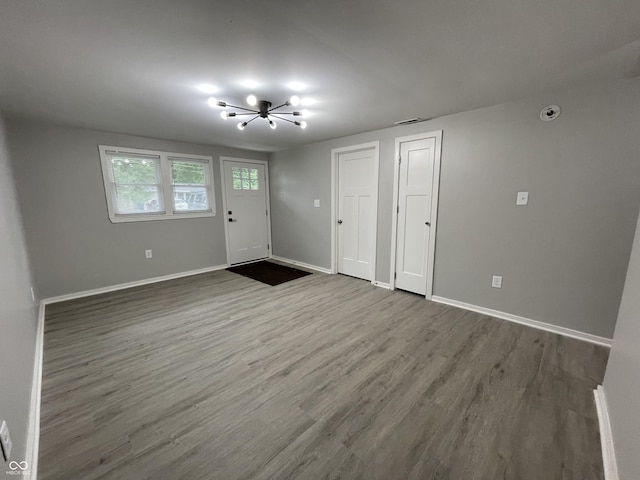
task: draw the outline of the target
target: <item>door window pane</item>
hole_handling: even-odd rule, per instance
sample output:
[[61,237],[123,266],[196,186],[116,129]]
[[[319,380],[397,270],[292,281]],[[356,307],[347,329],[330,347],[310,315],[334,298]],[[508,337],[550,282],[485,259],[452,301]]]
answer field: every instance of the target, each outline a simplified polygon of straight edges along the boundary
[[232,167],[233,187],[234,190],[259,190],[258,169],[252,168],[248,168]]

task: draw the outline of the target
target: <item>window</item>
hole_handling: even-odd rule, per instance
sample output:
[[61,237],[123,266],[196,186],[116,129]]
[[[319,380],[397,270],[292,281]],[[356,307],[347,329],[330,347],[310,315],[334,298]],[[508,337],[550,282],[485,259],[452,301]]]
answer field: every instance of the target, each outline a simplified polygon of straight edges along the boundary
[[258,170],[253,168],[246,168],[232,167],[233,185],[233,190],[259,190],[258,174]]
[[215,206],[213,186],[212,161],[210,157],[104,146],[99,146],[109,217],[112,222],[125,222],[182,218],[215,216]]
[[189,211],[192,212],[205,212],[210,211],[209,203],[208,170],[208,163],[185,158],[169,157],[171,165],[171,172],[174,204],[175,212]]

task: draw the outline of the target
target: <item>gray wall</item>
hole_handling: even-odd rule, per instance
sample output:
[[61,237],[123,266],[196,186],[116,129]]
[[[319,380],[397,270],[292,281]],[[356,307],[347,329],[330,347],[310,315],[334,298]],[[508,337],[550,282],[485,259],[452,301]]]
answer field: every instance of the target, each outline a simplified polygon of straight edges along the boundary
[[[218,159],[220,155],[266,160],[266,154],[235,149],[174,142],[74,128],[11,120],[8,124],[8,137],[15,168],[16,184],[24,218],[27,240],[38,288],[43,298],[71,293],[164,275],[225,264],[226,256],[219,164]],[[213,156],[214,179],[217,215],[212,218],[166,220],[112,224],[108,217],[98,149],[99,144]],[[153,249],[153,258],[148,260],[144,257],[144,249]]]
[[[415,133],[443,130],[443,145],[434,288],[433,294],[610,338],[614,329],[640,198],[640,78],[551,94],[435,119],[428,122],[355,135],[270,155],[273,242],[275,255],[323,267],[330,268],[330,149],[379,139],[381,145],[376,280],[389,282],[394,138]],[[564,111],[556,121],[544,124],[537,116],[544,105],[558,103]],[[530,191],[529,206],[516,208],[515,201],[517,191]],[[491,275],[503,275],[503,289],[491,289]],[[321,209],[313,208],[313,196],[321,198]]]
[[604,383],[609,409],[620,479],[636,479],[640,478],[640,411],[640,328],[640,217],[637,226],[618,319]]
[[[9,427],[13,442],[12,460],[25,461],[25,447],[26,443],[34,358],[37,320],[37,307],[31,298],[30,289],[32,282],[22,226],[13,180],[3,121],[0,116],[0,366],[0,422],[5,419]],[[6,464],[0,461],[0,478],[5,478]]]

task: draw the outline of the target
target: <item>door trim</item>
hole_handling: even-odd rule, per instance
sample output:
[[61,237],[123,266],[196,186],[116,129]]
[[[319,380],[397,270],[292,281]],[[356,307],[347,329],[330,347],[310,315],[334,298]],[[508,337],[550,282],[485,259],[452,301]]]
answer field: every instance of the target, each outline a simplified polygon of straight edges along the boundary
[[430,301],[433,293],[433,286],[437,223],[439,193],[441,158],[442,130],[400,137],[396,137],[394,151],[394,169],[393,192],[392,219],[392,229],[390,266],[390,289],[395,290],[396,257],[397,253],[397,230],[398,216],[397,212],[398,208],[400,157],[401,143],[418,140],[434,138],[435,140],[434,165],[432,185],[431,218],[431,225],[429,235],[429,245],[427,255],[427,281],[425,298]]
[[271,209],[270,205],[269,176],[268,161],[225,156],[219,156],[220,178],[223,210],[222,215],[224,226],[226,254],[227,266],[230,266],[229,260],[230,258],[230,250],[228,224],[228,220],[226,194],[226,187],[224,177],[224,161],[234,162],[251,163],[264,165],[265,171],[265,190],[267,211],[267,215],[268,253],[268,258],[272,258],[273,249],[271,231]]
[[375,232],[372,247],[372,257],[371,261],[372,267],[372,278],[368,279],[373,284],[375,284],[376,270],[377,246],[378,197],[379,183],[379,161],[380,141],[375,141],[366,143],[332,149],[331,152],[331,252],[331,274],[338,274],[338,231],[336,227],[339,202],[338,201],[339,190],[338,185],[339,180],[338,169],[339,155],[343,153],[348,153],[366,150],[373,150],[374,164],[375,168],[374,175],[374,199],[375,211],[373,228]]

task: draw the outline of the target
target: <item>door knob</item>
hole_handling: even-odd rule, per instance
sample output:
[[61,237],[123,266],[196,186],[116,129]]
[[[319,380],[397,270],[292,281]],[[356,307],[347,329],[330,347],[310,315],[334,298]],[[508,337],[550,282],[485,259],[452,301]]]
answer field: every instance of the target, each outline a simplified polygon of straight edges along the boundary
[[343,222],[340,218],[337,222],[338,224],[342,224]]
[[231,218],[228,219],[229,222],[232,222],[237,221]]
[[430,226],[430,222],[425,222],[425,224],[426,226]]

